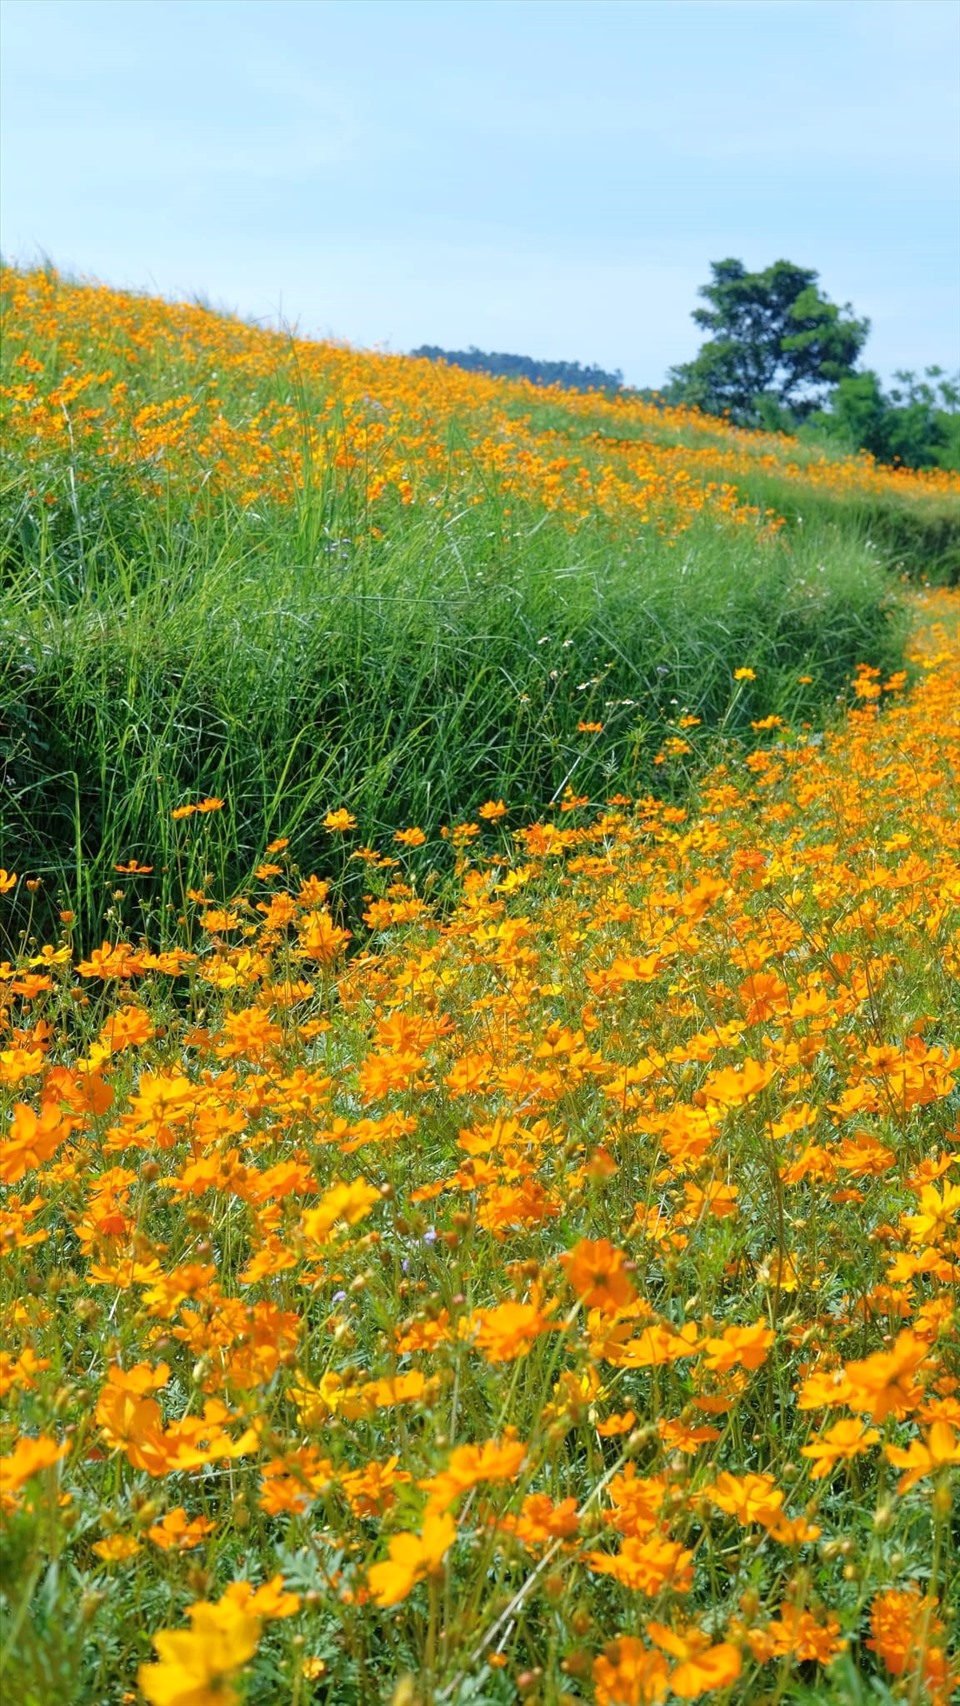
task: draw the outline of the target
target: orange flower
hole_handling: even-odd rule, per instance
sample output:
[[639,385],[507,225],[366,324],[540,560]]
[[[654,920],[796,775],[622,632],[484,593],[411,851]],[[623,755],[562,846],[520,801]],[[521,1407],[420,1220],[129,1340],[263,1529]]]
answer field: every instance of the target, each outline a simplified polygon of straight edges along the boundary
[[906,1471],[899,1482],[897,1491],[901,1495],[910,1490],[919,1480],[935,1474],[947,1467],[960,1465],[960,1440],[952,1427],[943,1421],[935,1421],[929,1429],[925,1441],[913,1439],[905,1450],[892,1445],[884,1446],[884,1455],[893,1465]]
[[63,1458],[69,1450],[69,1442],[59,1442],[47,1435],[31,1436],[22,1435],[17,1440],[10,1454],[0,1457],[0,1508],[10,1509],[15,1501],[15,1496],[26,1483]]
[[640,1638],[627,1636],[611,1643],[593,1662],[593,1676],[597,1706],[655,1706],[666,1698],[668,1690],[668,1667],[662,1655],[645,1647]]
[[182,1506],[178,1506],[167,1513],[159,1523],[151,1526],[147,1531],[149,1539],[162,1550],[186,1551],[198,1546],[217,1527],[213,1520],[201,1516],[190,1520]]
[[630,1306],[635,1296],[635,1287],[628,1271],[626,1254],[605,1239],[593,1240],[581,1239],[571,1251],[560,1257],[568,1282],[576,1295],[587,1308],[596,1308],[607,1314],[614,1314]]
[[708,1354],[705,1360],[707,1368],[714,1372],[723,1373],[740,1364],[748,1370],[755,1370],[765,1362],[769,1348],[775,1341],[776,1334],[761,1321],[749,1327],[732,1326],[725,1329],[719,1338],[708,1338],[704,1344]]
[[304,1237],[312,1242],[325,1243],[337,1226],[354,1226],[367,1217],[381,1200],[380,1192],[361,1176],[348,1183],[337,1182],[324,1194],[317,1206],[304,1212],[301,1223]]
[[727,1642],[712,1644],[709,1636],[692,1624],[680,1630],[673,1630],[657,1621],[647,1623],[647,1633],[662,1649],[681,1662],[671,1670],[669,1681],[671,1692],[685,1699],[694,1699],[705,1693],[728,1687],[739,1678],[742,1664],[739,1648]]
[[427,1513],[444,1512],[464,1493],[477,1484],[516,1480],[523,1465],[526,1449],[522,1442],[508,1436],[501,1445],[491,1439],[479,1446],[467,1445],[454,1449],[445,1469],[433,1477],[421,1481],[417,1484],[429,1494]]
[[720,1510],[734,1516],[743,1526],[756,1521],[766,1525],[778,1519],[784,1496],[776,1487],[773,1476],[749,1473],[741,1477],[724,1471],[713,1484],[704,1489],[704,1495]]
[[346,1472],[340,1475],[339,1481],[354,1516],[364,1518],[381,1516],[396,1503],[395,1487],[409,1482],[413,1479],[408,1472],[399,1469],[399,1456],[393,1455],[384,1462],[370,1462],[361,1469]]
[[915,1244],[938,1243],[946,1234],[949,1227],[960,1211],[960,1186],[946,1183],[941,1194],[933,1185],[925,1185],[920,1191],[920,1210],[919,1214],[903,1216],[909,1230],[911,1242]]
[[231,1683],[236,1671],[255,1653],[260,1635],[260,1621],[226,1598],[218,1604],[200,1602],[189,1608],[190,1631],[162,1631],[152,1638],[160,1661],[139,1667],[138,1686],[151,1706],[232,1706],[238,1697]]
[[473,1312],[472,1325],[476,1328],[474,1342],[489,1362],[506,1362],[527,1355],[535,1339],[543,1333],[556,1329],[537,1304],[509,1301],[498,1306]]
[[399,1603],[408,1596],[416,1584],[438,1569],[456,1537],[456,1524],[448,1513],[426,1515],[421,1535],[405,1532],[392,1537],[388,1544],[388,1560],[370,1567],[368,1574],[368,1582],[376,1604],[381,1607],[388,1607]]
[[50,1159],[77,1123],[70,1116],[64,1116],[55,1102],[43,1103],[39,1116],[25,1103],[15,1103],[8,1136],[0,1143],[0,1180],[6,1184],[15,1184],[28,1172],[41,1166]]
[[225,1590],[221,1604],[232,1604],[245,1614],[268,1620],[283,1619],[295,1615],[300,1607],[300,1597],[286,1589],[282,1575],[277,1574],[257,1589],[247,1580],[236,1580]]
[[851,1408],[868,1413],[874,1421],[883,1422],[890,1413],[900,1418],[916,1406],[921,1396],[915,1376],[929,1355],[929,1345],[910,1330],[904,1330],[899,1334],[891,1351],[877,1353],[863,1360],[846,1364],[843,1371],[846,1384],[845,1401]]
[[356,827],[357,819],[345,808],[340,808],[328,813],[323,820],[323,826],[332,833],[341,833]]
[[918,1586],[913,1584],[905,1590],[888,1589],[874,1597],[870,1612],[871,1636],[865,1645],[878,1655],[892,1676],[901,1676],[923,1664],[929,1648],[944,1632],[944,1623],[936,1616],[937,1602],[931,1595],[921,1596]]
[[142,1551],[141,1542],[134,1535],[113,1534],[93,1544],[92,1550],[105,1564],[125,1562]]
[[876,1429],[866,1428],[862,1421],[851,1418],[840,1420],[801,1449],[801,1455],[815,1460],[811,1472],[811,1479],[823,1478],[830,1474],[840,1459],[849,1460],[867,1449],[881,1437]]
[[584,1559],[593,1573],[609,1575],[630,1590],[655,1597],[668,1588],[677,1593],[689,1592],[693,1579],[693,1553],[672,1540],[655,1535],[645,1538],[627,1536],[618,1554],[588,1552]]
[[524,1499],[518,1515],[507,1514],[498,1524],[499,1529],[514,1534],[525,1546],[546,1546],[556,1539],[569,1539],[579,1531],[580,1520],[576,1499],[567,1498],[555,1504],[546,1494],[531,1494]]

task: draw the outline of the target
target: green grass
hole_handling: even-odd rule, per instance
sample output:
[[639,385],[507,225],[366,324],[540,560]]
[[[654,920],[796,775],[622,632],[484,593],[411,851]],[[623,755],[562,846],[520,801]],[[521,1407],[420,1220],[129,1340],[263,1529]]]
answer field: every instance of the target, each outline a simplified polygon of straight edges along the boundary
[[[0,642],[0,753],[5,789],[0,864],[42,877],[49,900],[76,910],[85,929],[99,928],[115,862],[134,858],[157,867],[144,892],[154,910],[178,910],[182,888],[209,872],[225,886],[246,879],[272,836],[288,835],[305,870],[331,863],[323,814],[343,804],[357,816],[359,838],[383,846],[396,829],[417,822],[431,835],[501,795],[520,818],[550,812],[566,786],[593,799],[686,787],[706,731],[720,727],[755,741],[749,721],[775,712],[790,720],[823,718],[861,659],[890,668],[899,662],[902,630],[879,554],[825,517],[779,541],[706,519],[675,541],[648,527],[627,538],[598,520],[571,531],[543,512],[504,511],[495,489],[455,519],[398,505],[376,538],[348,490],[316,489],[293,508],[258,511],[139,494],[123,476],[97,473],[48,513],[16,476],[6,491]],[[174,805],[212,793],[226,798],[227,812],[204,821],[202,842],[169,818]],[[659,767],[654,761],[672,721],[685,712],[703,719],[690,755]],[[757,671],[749,687],[735,688],[731,672],[742,664]],[[603,722],[603,734],[578,733],[578,722]]]

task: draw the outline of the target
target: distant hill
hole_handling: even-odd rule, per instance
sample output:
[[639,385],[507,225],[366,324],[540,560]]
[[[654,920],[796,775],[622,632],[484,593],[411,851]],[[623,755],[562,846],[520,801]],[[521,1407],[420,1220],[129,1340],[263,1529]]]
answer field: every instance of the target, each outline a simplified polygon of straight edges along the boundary
[[524,355],[500,352],[485,352],[473,346],[465,351],[446,350],[436,346],[424,345],[410,352],[415,357],[444,362],[474,372],[513,379],[525,379],[540,385],[556,384],[568,389],[582,391],[595,390],[618,391],[623,390],[623,376],[620,369],[610,372],[595,366],[583,366],[578,362],[556,361],[539,361]]

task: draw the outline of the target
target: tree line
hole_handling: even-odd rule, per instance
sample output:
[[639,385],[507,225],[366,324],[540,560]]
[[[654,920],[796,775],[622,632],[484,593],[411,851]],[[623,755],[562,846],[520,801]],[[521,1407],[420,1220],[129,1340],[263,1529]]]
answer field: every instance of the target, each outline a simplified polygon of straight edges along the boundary
[[472,345],[468,350],[446,350],[436,346],[424,345],[410,352],[414,356],[447,363],[470,371],[513,379],[525,379],[540,385],[556,384],[571,390],[623,390],[623,377],[621,369],[609,372],[597,366],[582,366],[579,362],[538,360],[524,355],[501,352],[485,352]]
[[818,272],[780,259],[756,273],[732,258],[711,264],[711,280],[698,291],[705,304],[692,312],[695,323],[709,335],[692,361],[673,367],[659,393],[624,387],[621,372],[564,361],[540,361],[522,355],[422,346],[412,354],[479,372],[579,390],[598,389],[694,407],[742,426],[792,433],[809,440],[825,440],[846,451],[867,450],[882,462],[916,468],[938,466],[960,470],[960,379],[933,365],[922,373],[898,371],[887,390],[874,370],[856,366],[870,331],[870,320],[856,316],[850,304],[836,305],[820,289]]

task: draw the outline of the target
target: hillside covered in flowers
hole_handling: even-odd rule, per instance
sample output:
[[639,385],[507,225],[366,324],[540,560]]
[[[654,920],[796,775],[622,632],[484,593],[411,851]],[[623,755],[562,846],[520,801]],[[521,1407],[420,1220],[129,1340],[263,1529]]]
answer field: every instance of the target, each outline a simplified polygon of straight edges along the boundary
[[[4,1692],[31,1705],[638,1706],[646,1702],[949,1705],[958,1690],[956,1472],[960,1459],[960,860],[960,603],[955,591],[911,588],[850,523],[844,492],[939,517],[944,481],[853,464],[793,463],[795,447],[614,399],[557,397],[399,359],[295,342],[190,308],[14,273],[10,295],[4,631],[21,649],[8,678],[0,913],[0,1615]],[[800,510],[750,501],[749,477],[769,457]],[[277,769],[254,761],[273,726]],[[374,706],[395,720],[374,740]]]
[[[516,827],[500,801],[456,827],[458,900],[441,919],[404,871],[415,826],[366,863],[368,940],[351,957],[320,877],[291,873],[277,845],[248,896],[194,895],[192,947],[159,951],[120,935],[80,957],[65,932],[0,967],[7,1032],[0,1070],[10,1104],[3,1146],[5,1625],[13,1676],[83,1676],[82,1700],[314,1700],[471,1701],[854,1700],[874,1676],[901,1698],[948,1703],[956,1681],[947,1645],[957,1574],[950,1485],[960,1454],[956,1314],[958,1227],[957,977],[960,656],[955,605],[944,593],[922,604],[917,686],[861,672],[857,708],[834,733],[767,744],[707,777],[696,810],[643,801]],[[354,833],[344,809],[328,814],[331,839]],[[183,807],[199,830],[222,802]]]

